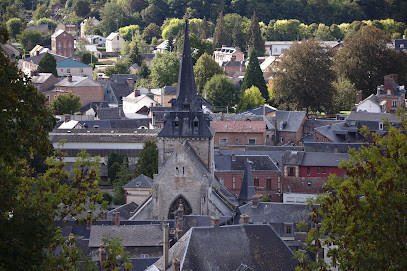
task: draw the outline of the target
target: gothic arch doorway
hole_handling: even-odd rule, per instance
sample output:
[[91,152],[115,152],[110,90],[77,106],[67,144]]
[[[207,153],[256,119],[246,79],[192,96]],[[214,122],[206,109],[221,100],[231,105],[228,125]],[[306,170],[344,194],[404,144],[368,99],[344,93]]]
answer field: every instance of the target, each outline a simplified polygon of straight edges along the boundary
[[174,219],[180,203],[180,200],[182,200],[182,202],[184,210],[184,215],[188,215],[192,213],[192,208],[187,200],[181,195],[180,195],[173,201],[169,209],[168,218],[169,219]]

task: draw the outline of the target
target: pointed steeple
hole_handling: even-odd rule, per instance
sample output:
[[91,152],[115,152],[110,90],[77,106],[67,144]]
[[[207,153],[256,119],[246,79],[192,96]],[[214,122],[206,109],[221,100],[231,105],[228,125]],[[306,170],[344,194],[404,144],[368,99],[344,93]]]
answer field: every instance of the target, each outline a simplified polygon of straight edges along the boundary
[[251,200],[254,195],[256,195],[256,191],[254,185],[251,169],[251,166],[252,162],[247,159],[246,158],[245,164],[245,168],[244,175],[240,192],[238,199],[238,200],[240,204],[244,204]]
[[182,58],[179,73],[177,92],[176,100],[173,105],[177,111],[196,111],[194,112],[202,111],[202,100],[197,94],[195,81],[193,68],[193,64],[191,54],[191,49],[189,37],[188,26],[188,21],[186,18],[184,33],[184,40],[183,45]]

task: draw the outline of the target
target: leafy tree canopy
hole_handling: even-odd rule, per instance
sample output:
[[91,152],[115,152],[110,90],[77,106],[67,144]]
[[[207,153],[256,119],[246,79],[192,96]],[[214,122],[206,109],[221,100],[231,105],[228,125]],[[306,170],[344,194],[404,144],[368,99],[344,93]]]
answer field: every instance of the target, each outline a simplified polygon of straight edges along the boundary
[[158,173],[158,151],[156,142],[151,138],[149,138],[144,142],[144,146],[142,150],[140,151],[138,160],[135,172],[135,176],[138,176],[142,174],[151,178],[153,178],[154,174]]
[[233,83],[227,76],[223,74],[215,74],[205,85],[205,91],[207,98],[214,106],[227,107],[231,109],[235,106],[237,97],[238,95],[236,87]]
[[335,93],[333,99],[333,103],[335,110],[334,112],[339,112],[342,110],[348,111],[352,109],[354,107],[356,99],[357,91],[354,84],[351,83],[348,79],[341,77],[339,77],[332,83],[335,90]]
[[132,41],[132,39],[135,34],[140,32],[140,27],[137,25],[127,25],[129,26],[125,26],[118,29],[119,32],[123,38],[124,40],[128,41]]
[[216,74],[222,74],[223,72],[221,68],[211,55],[204,53],[204,54],[200,56],[195,65],[194,68],[195,79],[196,83],[201,91],[201,93],[204,88],[206,83]]
[[249,35],[248,46],[251,49],[255,49],[258,55],[262,56],[263,54],[264,56],[265,48],[265,44],[261,34],[259,22],[257,18],[256,13],[254,13],[251,19],[250,29],[248,35]]
[[259,89],[262,94],[263,98],[267,101],[269,100],[268,92],[265,80],[259,64],[256,52],[253,48],[250,54],[249,62],[241,87],[242,93],[247,89],[253,86],[255,86]]
[[179,68],[180,64],[178,54],[171,52],[161,53],[156,54],[153,60],[150,68],[151,72],[150,77],[154,86],[158,87],[169,86],[177,83],[178,79]]
[[73,9],[76,15],[80,17],[86,17],[89,13],[91,9],[90,8],[90,4],[88,1],[84,0],[76,0],[73,5]]
[[51,108],[58,114],[72,114],[76,112],[81,108],[80,97],[70,93],[62,95],[59,95],[51,102],[50,107]]
[[334,79],[335,75],[331,68],[332,62],[331,60],[332,52],[322,47],[319,43],[312,39],[306,41],[304,40],[300,43],[295,44],[288,50],[283,55],[275,73],[273,82],[275,90],[276,96],[274,103],[278,104],[283,103],[287,103],[291,104],[291,109],[301,110],[305,107],[315,111],[332,111],[332,101],[334,90],[331,83]]
[[20,34],[23,30],[23,21],[19,18],[13,18],[11,19],[10,19],[6,22],[7,30],[10,35],[10,37],[15,38],[16,38],[18,34]]
[[43,73],[51,73],[55,76],[57,77],[58,76],[56,68],[56,60],[52,55],[47,52],[41,59],[38,64],[38,72]]
[[265,104],[266,100],[263,97],[260,91],[256,86],[252,86],[244,91],[244,93],[240,100],[238,107],[238,111],[242,111],[257,107]]

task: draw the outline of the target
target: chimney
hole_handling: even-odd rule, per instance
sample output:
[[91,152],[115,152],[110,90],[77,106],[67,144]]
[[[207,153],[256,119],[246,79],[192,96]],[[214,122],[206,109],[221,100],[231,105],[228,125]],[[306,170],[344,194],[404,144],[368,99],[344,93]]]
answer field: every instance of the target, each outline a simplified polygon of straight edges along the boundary
[[249,216],[244,214],[245,215],[241,215],[240,218],[240,224],[248,224],[249,222]]
[[127,78],[127,83],[130,88],[134,87],[134,82],[132,78]]
[[251,201],[252,203],[252,207],[257,207],[259,205],[261,196],[260,194],[257,194],[252,197],[252,201]]
[[236,154],[234,153],[232,153],[231,157],[232,155],[232,161],[236,161]]
[[136,87],[135,86],[134,93],[135,98],[136,97],[140,95],[140,90]]
[[113,216],[112,225],[119,226],[120,224],[120,212],[118,211],[114,212],[113,211]]
[[266,116],[266,106],[264,103],[263,108],[263,116]]
[[148,93],[151,93],[151,89],[152,88],[148,87]]
[[220,221],[219,217],[213,216],[209,217],[211,218],[211,226],[215,227],[219,227],[219,219]]
[[361,90],[357,92],[356,100],[356,104],[358,104],[362,101],[363,97],[362,90]]
[[180,271],[180,260],[178,258],[174,258],[173,261],[173,271]]
[[169,241],[169,223],[166,221],[164,221],[163,224],[163,270],[166,270],[168,266]]
[[86,226],[87,228],[91,227],[92,223],[92,211],[87,211]]
[[67,74],[68,82],[72,82],[72,75],[69,73]]
[[389,89],[392,95],[394,92],[394,88],[393,84],[398,82],[398,78],[397,74],[391,74],[389,75],[384,76],[384,92],[385,90],[386,94]]

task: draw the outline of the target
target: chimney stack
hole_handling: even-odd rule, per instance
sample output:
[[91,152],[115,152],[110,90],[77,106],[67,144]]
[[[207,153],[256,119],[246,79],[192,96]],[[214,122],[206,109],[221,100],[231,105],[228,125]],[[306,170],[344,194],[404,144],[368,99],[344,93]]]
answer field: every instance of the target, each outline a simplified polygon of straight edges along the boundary
[[359,104],[362,100],[363,99],[362,90],[361,90],[357,92],[356,100],[356,104]]
[[180,271],[180,260],[178,258],[174,258],[173,261],[173,271]]
[[249,222],[249,216],[244,214],[245,215],[241,215],[240,218],[240,224],[248,224]]
[[164,221],[163,224],[163,270],[166,270],[168,266],[169,242],[169,223],[166,221]]
[[136,87],[135,86],[134,93],[135,98],[136,97],[140,95],[140,90]]
[[127,78],[127,83],[130,88],[134,87],[134,82],[132,78]]
[[213,216],[211,216],[211,226],[215,227],[219,227],[219,219],[220,221],[219,217]]
[[114,212],[113,211],[113,216],[112,225],[119,226],[120,224],[120,212],[118,211]]
[[72,82],[72,77],[71,73],[69,73],[67,74],[68,82]]

